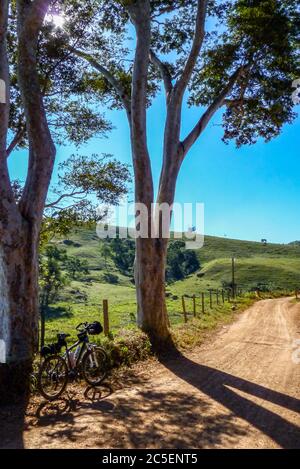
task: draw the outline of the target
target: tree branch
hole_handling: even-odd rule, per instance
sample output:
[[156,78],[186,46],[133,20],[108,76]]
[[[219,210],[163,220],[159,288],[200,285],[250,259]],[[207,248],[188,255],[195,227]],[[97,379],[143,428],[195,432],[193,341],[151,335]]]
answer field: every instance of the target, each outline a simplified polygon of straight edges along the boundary
[[153,201],[153,181],[151,165],[147,142],[147,127],[146,123],[147,117],[147,95],[148,77],[149,59],[151,36],[150,11],[150,4],[149,0],[140,0],[131,4],[126,7],[128,11],[130,18],[135,27],[136,35],[136,46],[133,71],[132,82],[131,117],[131,139],[134,171],[135,175],[135,201],[145,203],[148,207]]
[[207,109],[201,117],[198,122],[189,134],[184,140],[181,144],[183,148],[183,158],[187,154],[189,150],[202,133],[213,116],[218,110],[225,102],[227,96],[233,88],[236,82],[241,75],[247,70],[248,66],[242,66],[237,69],[231,76],[227,84],[216,99],[212,103]]
[[23,12],[22,22],[24,27],[28,30],[30,29],[33,37],[37,40],[37,35],[42,27],[43,23],[51,2],[51,0],[34,0],[30,3],[26,0],[18,0],[19,6]]
[[1,81],[0,86],[1,86],[0,117],[0,164],[6,163],[6,159],[4,156],[6,152],[6,146],[8,129],[9,113],[9,69],[7,53],[7,33],[8,11],[8,0],[3,0],[0,11],[0,77]]
[[20,143],[26,132],[26,128],[25,123],[24,125],[20,127],[17,131],[15,135],[11,141],[6,151],[6,154],[7,158],[8,158],[17,146]]
[[9,66],[7,52],[7,31],[9,4],[9,0],[2,0],[0,10],[0,70],[1,90],[5,96],[1,96],[0,107],[0,188],[0,243],[7,242],[8,227],[12,221],[15,226],[22,221],[15,201],[10,179],[7,164],[6,151],[8,130],[9,126],[10,93],[9,72]]
[[155,51],[151,50],[150,51],[149,57],[152,64],[156,66],[156,67],[159,71],[163,80],[167,99],[167,103],[169,101],[170,93],[171,93],[173,89],[172,78],[169,70],[167,65],[160,60],[154,52]]
[[17,0],[18,36],[18,78],[24,110],[29,144],[29,162],[28,173],[22,197],[19,203],[19,210],[24,218],[35,223],[35,234],[37,237],[42,218],[44,207],[53,169],[56,151],[49,129],[38,72],[37,56],[38,38],[51,0],[36,0],[30,3],[26,0]]
[[158,13],[153,14],[151,18],[156,18],[167,13],[171,13],[175,11],[179,8],[180,8],[181,4],[179,1],[176,5],[176,1],[173,1],[173,5],[171,6],[162,7],[156,12]]
[[205,34],[205,25],[207,6],[208,0],[198,0],[196,23],[194,37],[190,53],[185,65],[184,69],[182,73],[175,86],[176,94],[182,97],[184,93],[190,79],[198,58],[203,42]]
[[47,203],[45,206],[46,210],[48,208],[53,208],[59,204],[62,200],[66,198],[70,198],[74,197],[78,195],[81,195],[86,193],[86,191],[75,191],[75,190],[68,194],[63,194],[55,201],[51,203]]
[[98,62],[89,54],[77,49],[72,47],[71,49],[73,53],[74,53],[79,57],[85,59],[94,68],[103,75],[115,90],[120,98],[125,109],[128,115],[130,115],[131,109],[131,104],[130,99],[121,83],[111,74],[111,72]]

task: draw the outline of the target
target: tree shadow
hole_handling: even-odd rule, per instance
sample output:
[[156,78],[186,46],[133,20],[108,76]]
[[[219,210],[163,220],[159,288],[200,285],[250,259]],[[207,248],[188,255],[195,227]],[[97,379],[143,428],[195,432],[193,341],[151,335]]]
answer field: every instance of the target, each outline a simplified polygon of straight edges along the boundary
[[[46,431],[42,436],[47,442],[60,441],[61,445],[65,447],[75,442],[79,445],[88,441],[89,447],[101,448],[197,448],[221,445],[225,436],[233,445],[235,440],[246,433],[245,429],[236,424],[234,414],[222,413],[210,415],[210,405],[205,398],[201,399],[195,396],[187,395],[184,391],[174,390],[162,391],[153,389],[147,384],[143,383],[140,389],[133,393],[128,389],[129,395],[123,392],[118,396],[114,395],[114,399],[110,400],[108,395],[104,397],[103,392],[90,389],[84,394],[89,396],[89,402],[76,402],[63,399],[55,404],[45,403],[40,406],[37,413],[37,426],[46,427]],[[83,415],[84,419],[78,421],[78,411]]]
[[20,398],[19,402],[13,405],[0,405],[0,449],[24,449],[23,433],[25,414],[28,403],[28,397]]
[[191,385],[228,409],[236,416],[244,420],[276,442],[281,448],[300,448],[300,427],[286,420],[276,413],[236,393],[235,391],[240,391],[248,394],[253,397],[258,398],[300,414],[300,400],[227,373],[207,366],[196,363],[184,356],[177,350],[173,350],[173,358],[160,357],[160,362],[173,373],[178,377]]
[[92,414],[96,411],[103,412],[109,411],[115,407],[104,399],[112,394],[112,388],[108,385],[104,384],[98,387],[88,386],[83,393],[84,399],[76,392],[68,391],[66,395],[52,402],[44,401],[38,405],[35,409],[27,413],[28,420],[24,428],[26,430],[33,426],[47,429],[46,433],[53,441],[57,438],[64,438],[71,442],[76,442],[77,438],[87,429],[86,425],[79,428],[76,424],[76,415],[79,411],[87,415]]
[[[6,423],[2,428],[5,448],[23,448],[22,430],[29,430],[28,445],[43,447],[134,448],[211,448],[238,447],[242,439],[251,436],[251,431],[256,428],[283,448],[300,448],[300,430],[298,426],[288,421],[273,409],[269,410],[257,403],[257,399],[300,413],[300,401],[294,398],[216,369],[196,363],[177,352],[172,358],[161,357],[160,362],[173,374],[167,374],[163,380],[154,380],[126,371],[127,379],[121,379],[124,384],[112,382],[112,386],[104,384],[96,388],[88,387],[83,393],[81,388],[71,386],[64,398],[54,402],[42,402],[38,399],[35,406],[31,406],[24,425],[21,413],[14,427],[8,428]],[[34,436],[35,440],[30,440],[30,431],[35,427]],[[174,380],[175,375],[182,380],[182,388],[181,381]],[[216,407],[212,401],[221,404]],[[246,393],[249,397],[245,397],[240,393]],[[186,383],[193,387],[187,389]],[[160,370],[155,366],[155,373]],[[13,436],[13,430],[18,432]],[[255,403],[249,398],[256,399]]]
[[45,318],[48,322],[49,321],[62,318],[69,318],[73,316],[73,315],[72,311],[70,307],[54,306],[48,306],[45,312]]

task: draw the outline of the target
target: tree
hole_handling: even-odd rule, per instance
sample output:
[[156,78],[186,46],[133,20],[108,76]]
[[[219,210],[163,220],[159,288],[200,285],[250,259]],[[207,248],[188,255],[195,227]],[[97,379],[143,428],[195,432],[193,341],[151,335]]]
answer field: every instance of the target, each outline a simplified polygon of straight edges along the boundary
[[51,0],[35,0],[31,2],[20,0],[16,1],[18,28],[18,80],[24,112],[29,149],[29,166],[28,175],[22,195],[17,205],[12,189],[7,167],[7,140],[9,121],[10,100],[9,89],[9,70],[7,52],[7,27],[9,2],[5,0],[1,5],[0,20],[1,47],[0,52],[0,73],[7,86],[7,102],[0,105],[1,130],[0,171],[1,175],[0,202],[0,270],[3,278],[0,285],[1,313],[1,329],[6,345],[6,363],[0,366],[0,381],[6,392],[0,392],[1,398],[9,398],[13,392],[17,393],[26,389],[38,335],[38,250],[39,234],[46,197],[53,169],[55,154],[55,147],[49,130],[37,67],[37,55],[38,37]]
[[[299,23],[296,11],[297,1],[257,0],[210,1],[202,0],[138,0],[115,0],[108,3],[100,0],[95,4],[95,24],[101,24],[104,29],[90,27],[88,41],[69,47],[73,54],[90,65],[89,75],[86,70],[81,80],[89,80],[99,100],[107,100],[108,105],[124,109],[129,123],[135,181],[135,202],[144,204],[148,209],[149,230],[152,222],[151,205],[154,201],[154,186],[147,136],[147,107],[159,89],[158,80],[163,82],[166,100],[166,116],[162,159],[163,163],[158,188],[157,202],[172,205],[179,171],[189,151],[202,134],[217,112],[222,109],[223,113],[224,143],[234,139],[237,145],[254,144],[260,137],[268,141],[277,136],[285,123],[291,123],[295,117],[291,95],[292,81],[300,75],[296,59],[296,40]],[[156,239],[137,238],[136,243],[135,280],[137,292],[138,312],[138,323],[150,336],[153,343],[161,345],[169,340],[168,322],[165,299],[165,273],[168,239],[160,236]],[[197,123],[186,136],[181,137],[181,111],[188,92],[188,104],[204,108]],[[129,22],[133,25],[135,33],[135,53],[133,59],[127,51],[125,39]]]
[[69,276],[74,280],[78,278],[81,274],[88,274],[89,272],[88,265],[87,261],[83,260],[83,261],[76,257],[72,256],[67,256],[64,264],[67,272],[68,272]]
[[110,245],[112,258],[116,266],[120,271],[124,275],[129,276],[133,276],[133,271],[135,255],[135,244],[133,240],[127,239],[121,239],[117,237],[110,240]]
[[[70,142],[77,146],[88,141],[92,136],[104,136],[111,129],[111,125],[95,105],[94,97],[89,91],[89,83],[78,82],[82,72],[81,64],[63,47],[65,34],[61,28],[57,28],[52,18],[56,17],[58,5],[64,3],[66,7],[66,12],[71,19],[76,11],[76,18],[71,26],[74,45],[84,35],[93,13],[90,6],[93,0],[87,2],[77,1],[67,2],[59,0],[49,0],[43,3],[38,0],[35,5],[40,4],[44,17],[36,48],[36,68],[38,72],[40,84],[40,91],[43,98],[43,103],[48,119],[48,123],[53,139],[62,146]],[[18,42],[16,1],[12,0],[10,4],[10,18],[8,28],[8,54],[10,66],[10,96],[9,137],[6,152],[8,158],[16,148],[28,148],[28,135],[24,110],[22,103],[20,86],[18,78]]]
[[[0,398],[10,399],[12,393],[17,394],[26,390],[34,352],[37,346],[38,332],[38,251],[40,231],[43,221],[46,199],[54,166],[55,154],[54,137],[58,142],[67,137],[77,143],[87,140],[91,135],[102,134],[112,127],[98,114],[92,112],[83,99],[79,102],[70,101],[76,94],[76,90],[70,88],[75,69],[70,58],[57,56],[55,44],[59,43],[59,35],[53,33],[53,27],[47,24],[46,17],[49,7],[55,8],[55,2],[48,0],[18,0],[12,2],[6,1],[1,3],[0,22],[0,79],[6,83],[6,101],[0,104],[0,176],[1,180],[0,195],[0,270],[1,274],[0,297],[0,330],[6,345],[6,363],[0,365]],[[16,195],[15,185],[10,179],[7,166],[7,159],[14,149],[25,146],[29,147],[29,159],[27,180]],[[73,126],[81,122],[75,135]],[[64,95],[69,103],[60,99]],[[87,89],[81,88],[81,96]],[[8,28],[8,10],[10,19]],[[75,36],[81,31],[74,31]]]
[[66,277],[63,273],[61,263],[66,261],[67,258],[65,250],[59,249],[55,246],[48,245],[40,256],[39,265],[39,279],[40,297],[41,329],[40,346],[44,345],[45,320],[46,314],[48,311],[49,305],[56,297],[58,292],[66,283]]
[[[61,35],[47,14],[56,12],[57,0],[7,0],[1,3],[0,22],[0,80],[6,84],[6,101],[0,104],[0,271],[0,332],[6,343],[6,364],[0,365],[0,382],[7,392],[0,396],[9,399],[12,392],[17,394],[25,390],[34,352],[37,346],[38,332],[38,248],[41,237],[44,244],[54,234],[66,232],[73,226],[92,216],[95,221],[95,206],[91,201],[94,195],[104,199],[115,199],[123,192],[128,170],[113,159],[105,162],[106,157],[93,156],[86,159],[79,156],[70,158],[64,167],[60,185],[61,193],[51,193],[46,201],[55,159],[55,141],[61,144],[70,141],[78,145],[93,136],[103,136],[112,126],[94,106],[88,84],[79,83],[78,78],[82,73],[79,64],[66,49],[60,46],[62,40]],[[14,150],[20,148],[29,148],[28,174],[24,185],[11,181],[8,173],[7,160]],[[72,30],[75,44],[85,30],[92,12],[85,2],[81,5],[68,5],[71,18],[73,8],[77,15]]]
[[104,259],[105,270],[107,270],[107,260],[108,258],[111,254],[111,250],[110,246],[108,242],[104,240],[100,245],[100,249],[101,255]]
[[169,243],[167,255],[166,280],[170,282],[183,279],[183,278],[199,269],[200,264],[195,251],[185,249],[185,242],[181,240],[173,241]]
[[50,188],[50,192],[45,206],[44,215],[41,233],[41,244],[47,244],[53,237],[66,236],[76,227],[89,224],[93,224],[104,218],[107,214],[109,206],[116,205],[119,201],[121,197],[127,193],[127,187],[130,180],[130,173],[127,165],[121,163],[110,155],[99,155],[83,156],[73,155],[59,165],[58,182],[55,186]]

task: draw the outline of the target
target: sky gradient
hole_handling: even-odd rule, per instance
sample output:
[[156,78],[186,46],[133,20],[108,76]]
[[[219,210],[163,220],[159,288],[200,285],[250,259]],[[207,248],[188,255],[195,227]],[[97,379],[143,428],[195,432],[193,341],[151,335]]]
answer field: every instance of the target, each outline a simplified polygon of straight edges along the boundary
[[[293,124],[285,126],[280,136],[267,144],[260,140],[256,145],[236,149],[234,142],[226,146],[222,141],[221,115],[219,112],[212,121],[185,159],[178,180],[176,195],[176,202],[205,203],[205,234],[233,238],[259,241],[264,237],[270,242],[285,243],[300,239],[300,219],[299,215],[300,193],[299,181],[300,171],[299,143],[300,127],[300,117]],[[57,176],[57,164],[73,153],[85,155],[96,153],[111,153],[123,162],[131,164],[131,157],[128,127],[125,115],[122,111],[107,111],[106,115],[116,127],[105,139],[94,139],[77,150],[72,145],[57,147],[57,161],[53,179],[54,184]],[[164,98],[162,94],[157,97],[148,113],[148,134],[154,179],[157,187],[161,165],[162,142],[165,111]],[[10,173],[13,178],[25,179],[27,163],[26,152],[16,152],[10,157],[9,164]],[[184,135],[193,127],[200,115],[200,109],[184,107],[183,114],[182,134]]]

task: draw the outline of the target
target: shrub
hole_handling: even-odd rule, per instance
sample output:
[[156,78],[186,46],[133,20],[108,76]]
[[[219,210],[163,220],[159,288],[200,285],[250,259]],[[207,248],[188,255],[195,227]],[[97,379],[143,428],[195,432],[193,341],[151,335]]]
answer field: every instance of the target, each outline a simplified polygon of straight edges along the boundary
[[123,365],[127,365],[128,366],[138,361],[147,359],[151,354],[151,345],[148,336],[141,332],[125,330],[121,332],[121,335],[115,341],[105,338],[102,344],[105,348],[109,356],[111,368]]
[[107,283],[113,284],[117,284],[119,283],[119,279],[117,275],[112,274],[108,272],[105,272],[102,276],[103,281]]

